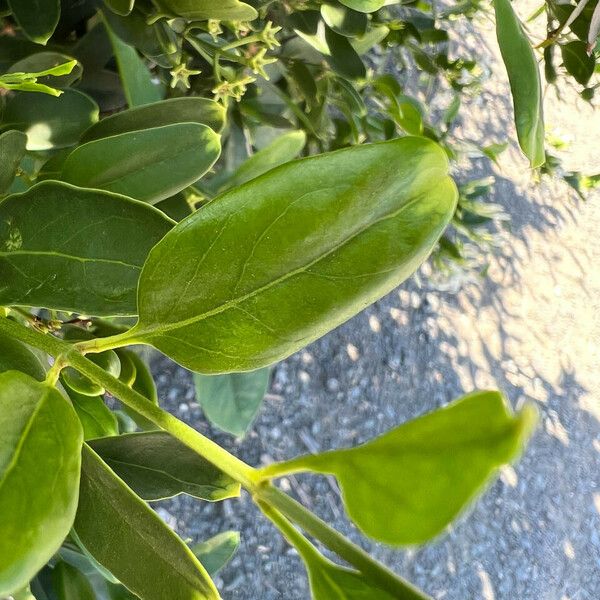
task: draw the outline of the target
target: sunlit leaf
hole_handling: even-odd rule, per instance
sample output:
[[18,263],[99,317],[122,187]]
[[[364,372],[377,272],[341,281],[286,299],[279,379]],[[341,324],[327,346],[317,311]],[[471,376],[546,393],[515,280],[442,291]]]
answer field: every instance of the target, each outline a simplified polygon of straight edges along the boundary
[[197,544],[192,547],[192,551],[206,569],[211,576],[216,574],[219,571],[228,563],[235,553],[240,543],[240,536],[239,532],[231,531],[226,531],[215,536],[203,542]]

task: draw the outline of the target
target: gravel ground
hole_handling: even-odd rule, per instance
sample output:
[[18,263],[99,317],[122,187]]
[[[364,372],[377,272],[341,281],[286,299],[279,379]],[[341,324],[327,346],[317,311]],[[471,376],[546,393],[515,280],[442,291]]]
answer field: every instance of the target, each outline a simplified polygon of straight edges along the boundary
[[[445,535],[425,547],[398,551],[364,540],[344,517],[336,485],[323,477],[301,476],[284,480],[282,484],[326,520],[439,600],[597,600],[600,596],[600,286],[600,244],[600,197],[594,196],[585,203],[575,201],[564,186],[556,183],[532,184],[524,161],[513,146],[493,169],[497,179],[496,198],[512,217],[511,230],[485,281],[473,282],[452,296],[411,280],[342,327],[275,367],[269,396],[249,435],[241,442],[211,429],[195,402],[190,374],[159,357],[153,361],[164,406],[254,466],[308,452],[355,445],[478,387],[502,388],[516,408],[527,399],[536,402],[541,414],[540,425],[521,461],[505,470],[477,504]],[[242,531],[242,543],[238,554],[216,579],[225,600],[305,600],[310,598],[303,568],[296,554],[255,510],[246,494],[243,498],[212,505],[183,497],[159,504],[159,513],[183,535],[198,540],[230,528]],[[501,141],[510,125],[510,101],[489,25],[484,25],[482,37],[465,38],[497,73],[496,80],[468,108],[460,135]],[[548,97],[547,120],[554,133],[570,134],[573,151],[565,156],[574,166],[600,171],[597,145],[586,145],[589,132],[600,132],[600,119],[581,104],[575,114]],[[481,175],[486,169],[475,160],[470,167]]]

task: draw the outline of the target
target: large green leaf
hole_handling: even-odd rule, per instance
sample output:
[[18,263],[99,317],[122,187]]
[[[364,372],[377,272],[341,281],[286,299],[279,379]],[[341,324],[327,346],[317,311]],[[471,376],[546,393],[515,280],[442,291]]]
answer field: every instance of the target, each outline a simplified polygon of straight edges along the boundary
[[7,595],[25,586],[58,549],[71,528],[77,506],[82,432],[76,414],[67,400],[54,388],[39,382],[26,374],[10,371],[0,374],[0,501],[0,596]]
[[37,306],[95,315],[130,315],[136,312],[135,294],[140,271],[149,251],[172,226],[172,221],[149,205],[107,192],[82,189],[62,183],[49,181],[38,184],[23,194],[11,195],[0,203],[0,304],[9,305]]
[[4,193],[8,190],[12,183],[16,174],[21,161],[25,154],[26,150],[27,136],[22,132],[15,130],[10,130],[0,135],[0,194]]
[[124,133],[88,142],[76,148],[64,162],[61,179],[78,186],[102,189],[122,194],[151,203],[156,203],[177,193],[196,181],[209,170],[220,154],[220,142],[218,134],[208,127],[197,123],[177,123],[171,125]]
[[127,336],[133,341],[151,344],[193,371],[209,373],[256,369],[282,359],[343,322],[400,284],[425,260],[453,214],[457,198],[456,186],[448,176],[447,157],[441,148],[427,139],[409,137],[389,142],[355,147],[286,164],[221,196],[178,224],[151,252],[141,275],[138,296],[139,322]]
[[17,22],[27,37],[31,40],[39,44],[46,44],[53,33],[58,23],[60,15],[60,0],[8,0],[8,4]]
[[266,477],[304,471],[332,474],[338,479],[349,516],[366,535],[391,544],[415,544],[424,542],[441,532],[480,491],[501,465],[513,460],[520,451],[532,430],[536,415],[535,410],[528,406],[518,415],[512,414],[504,397],[498,392],[487,391],[473,393],[441,409],[409,422],[363,445],[354,448],[301,457],[266,467],[260,471]]
[[576,81],[582,85],[586,85],[589,81],[594,73],[595,64],[595,60],[593,56],[588,55],[586,43],[578,40],[574,40],[560,46],[563,62],[567,71]]
[[101,120],[92,126],[82,137],[81,143],[129,132],[143,130],[185,122],[203,124],[218,132],[222,130],[225,122],[225,110],[223,106],[215,101],[204,98],[192,97],[184,97],[170,99],[144,106],[138,107],[117,113]]
[[1,130],[16,129],[25,132],[28,138],[27,149],[31,151],[46,150],[54,148],[60,148],[76,144],[82,133],[98,120],[98,107],[94,101],[86,95],[73,89],[68,89],[59,97],[43,94],[18,93],[9,99],[2,114]]
[[507,70],[513,99],[515,123],[520,147],[529,160],[532,167],[538,167],[545,163],[543,110],[541,81],[537,61],[530,42],[518,17],[515,13],[510,0],[494,0],[496,20],[496,33],[503,60]]
[[133,107],[153,103],[162,99],[162,92],[158,86],[153,83],[150,71],[134,47],[127,44],[118,37],[111,27],[108,20],[103,15],[103,22],[110,39],[128,106]]
[[240,495],[240,485],[168,433],[158,431],[151,432],[126,434],[111,438],[103,438],[91,441],[90,445],[121,479],[137,494],[145,500],[156,500],[168,498],[183,493],[213,502]]
[[204,375],[194,372],[194,380],[197,399],[208,419],[218,427],[223,430],[237,436],[243,436],[256,416],[268,387],[270,373],[270,369],[266,367],[258,370],[244,373],[232,373],[220,375]]
[[257,18],[258,14],[256,10],[251,6],[238,0],[156,0],[156,4],[167,13],[173,14],[184,18],[191,21],[212,19],[221,20],[246,21],[251,21]]
[[124,484],[89,446],[84,444],[79,505],[74,528],[80,540],[95,559],[112,573],[129,589],[143,600],[219,600],[219,595],[206,571],[179,537],[137,496]]
[[68,563],[61,560],[56,564],[52,570],[52,581],[54,590],[57,596],[58,600],[96,600],[96,596],[90,583],[85,575],[75,567]]
[[368,20],[366,13],[358,12],[336,3],[323,3],[320,11],[323,19],[328,26],[334,31],[339,34],[350,38],[363,35],[366,31]]
[[21,342],[4,334],[0,334],[0,373],[12,370],[20,371],[29,375],[39,381],[43,381],[46,375],[45,370],[37,356],[26,346]]
[[117,14],[125,16],[130,14],[133,9],[136,0],[105,0],[105,2],[109,8]]
[[206,569],[211,576],[214,575],[226,565],[235,553],[240,543],[240,536],[239,532],[233,531],[225,531],[203,542],[199,543],[192,547],[192,551]]

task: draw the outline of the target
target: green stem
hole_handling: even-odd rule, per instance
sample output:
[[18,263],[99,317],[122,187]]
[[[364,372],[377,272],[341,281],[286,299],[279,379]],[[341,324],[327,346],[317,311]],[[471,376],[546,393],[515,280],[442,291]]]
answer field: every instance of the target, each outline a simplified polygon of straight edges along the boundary
[[87,340],[77,343],[74,347],[80,352],[84,354],[91,353],[98,353],[123,347],[143,342],[135,340],[131,330],[126,330],[124,332],[109,336]]
[[270,484],[264,484],[255,494],[256,499],[266,503],[275,508],[289,519],[301,527],[305,532],[319,540],[332,551],[359,570],[366,577],[379,587],[401,600],[431,600],[407,581],[398,576],[386,567],[376,561],[365,552],[299,503]]

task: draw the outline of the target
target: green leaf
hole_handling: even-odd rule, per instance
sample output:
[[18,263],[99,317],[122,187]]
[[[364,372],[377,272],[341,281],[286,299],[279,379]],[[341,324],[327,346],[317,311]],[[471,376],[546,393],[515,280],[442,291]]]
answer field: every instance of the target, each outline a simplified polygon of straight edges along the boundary
[[183,493],[209,501],[216,501],[238,496],[240,492],[240,485],[223,473],[180,441],[165,432],[158,432],[133,433],[111,438],[103,438],[91,441],[90,445],[116,474],[138,495],[145,500],[151,501],[169,498]]
[[304,471],[310,471],[335,475],[340,485],[344,503],[350,517],[365,534],[390,544],[416,544],[425,542],[442,531],[484,487],[500,466],[512,460],[518,455],[531,432],[536,419],[536,412],[530,405],[517,415],[512,414],[504,397],[499,392],[485,391],[471,394],[443,408],[407,423],[361,446],[298,458],[263,468],[260,473],[265,477]]
[[595,60],[593,56],[588,55],[586,43],[576,40],[560,46],[563,63],[568,73],[573,76],[576,81],[582,85],[586,85],[589,81],[594,73],[595,65]]
[[354,11],[338,4],[330,4],[326,3],[321,5],[321,14],[325,22],[332,30],[341,35],[348,37],[353,37],[362,35],[365,33],[368,21],[365,13]]
[[[105,393],[104,388],[99,384],[93,381],[72,367],[68,367],[61,372],[64,383],[77,393],[90,397],[94,397]],[[99,353],[90,355],[89,359],[113,377],[119,378],[121,365],[117,354],[113,349]]]
[[401,283],[425,260],[453,214],[457,198],[456,186],[448,176],[448,160],[442,149],[430,140],[409,137],[388,142],[359,146],[319,156],[298,160],[277,168],[213,200],[177,225],[151,252],[141,275],[138,296],[140,320],[128,336],[135,341],[151,344],[191,370],[210,374],[255,369],[278,361],[333,329]]
[[170,99],[144,106],[138,107],[114,114],[99,121],[83,134],[81,139],[83,143],[120,134],[180,123],[196,123],[206,125],[218,133],[223,129],[225,121],[225,110],[221,104],[205,98],[191,97],[183,97]]
[[69,388],[66,390],[83,428],[85,440],[110,436],[115,436],[119,435],[117,418],[104,403],[102,396],[90,396],[81,394]]
[[243,436],[251,425],[259,410],[268,387],[271,370],[267,367],[258,370],[244,373],[233,373],[221,375],[204,375],[194,372],[194,380],[197,399],[207,417],[214,425],[227,432],[237,436]]
[[26,192],[9,196],[0,203],[0,305],[38,306],[50,309],[70,311],[92,315],[131,315],[136,313],[136,291],[140,270],[149,251],[172,226],[172,221],[149,205],[107,192],[81,189],[62,183],[48,181],[36,185]]
[[83,445],[80,497],[74,528],[81,541],[96,560],[117,577],[126,587],[143,600],[219,600],[219,595],[204,568],[180,539],[153,511],[120,480],[89,446]]
[[58,98],[43,94],[33,94],[19,93],[8,99],[2,117],[0,130],[15,129],[22,131],[28,135],[27,150],[35,151],[66,147],[76,144],[82,133],[98,120],[98,107],[94,101],[86,95],[76,90],[68,89]]
[[377,11],[385,5],[385,0],[340,0],[340,3],[352,9],[360,12],[369,13]]
[[25,155],[26,150],[27,136],[22,132],[15,130],[10,130],[0,135],[0,194],[5,193],[10,187],[14,179],[22,159]]
[[536,168],[544,164],[545,160],[542,91],[538,64],[529,40],[509,0],[494,0],[496,19],[496,33],[503,60],[507,70],[513,100],[515,124],[520,147],[530,161],[531,167]]
[[18,61],[11,66],[8,72],[26,74],[33,78],[40,84],[54,87],[65,88],[72,84],[81,78],[83,70],[82,66],[76,61],[73,57],[53,51],[45,51],[32,54]]
[[384,39],[389,33],[390,29],[384,25],[372,25],[364,34],[351,40],[350,41],[351,46],[360,57],[365,54]]
[[27,374],[39,381],[43,381],[46,376],[45,370],[42,364],[36,355],[23,343],[13,338],[0,333],[0,373],[13,370],[22,372]]
[[[129,358],[135,366],[136,372],[135,382],[130,386],[136,391],[146,398],[151,403],[158,405],[158,396],[156,386],[148,367],[141,357],[132,351],[120,350],[121,353],[127,353]],[[128,406],[123,404],[122,407],[125,413],[143,430],[154,430],[158,427],[153,423]]]
[[34,42],[45,45],[53,33],[58,23],[60,15],[60,0],[30,0],[26,2],[22,0],[8,0],[8,4],[17,22],[27,37]]
[[114,12],[119,15],[126,16],[130,14],[134,7],[135,0],[105,0],[105,4]]
[[153,204],[174,195],[196,181],[210,169],[220,154],[220,140],[218,134],[205,125],[194,123],[177,123],[171,125],[124,133],[92,141],[77,147],[67,158],[64,164],[61,179],[71,184],[119,193]]
[[237,169],[226,181],[226,189],[238,186],[259,176],[276,167],[286,163],[297,157],[304,147],[306,140],[306,134],[302,131],[294,131],[282,135],[277,138],[267,146],[254,154],[241,164]]
[[0,595],[7,595],[25,586],[58,549],[71,528],[77,504],[82,433],[76,414],[67,400],[54,388],[39,382],[26,374],[11,371],[0,374],[0,513]]
[[210,19],[234,21],[252,21],[258,17],[257,11],[251,6],[237,0],[157,0],[156,3],[165,12],[179,16],[191,21],[200,21]]
[[59,600],[96,600],[96,596],[86,576],[76,568],[61,559],[52,570],[52,581],[54,590]]
[[133,107],[152,103],[162,100],[162,93],[159,87],[153,83],[151,74],[143,60],[138,54],[136,49],[121,40],[112,29],[107,19],[102,15],[104,24],[110,39],[128,106]]
[[212,577],[217,573],[228,563],[235,553],[240,543],[240,536],[239,532],[233,531],[225,531],[203,542],[199,543],[192,547],[192,551],[206,569]]

